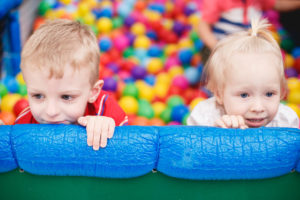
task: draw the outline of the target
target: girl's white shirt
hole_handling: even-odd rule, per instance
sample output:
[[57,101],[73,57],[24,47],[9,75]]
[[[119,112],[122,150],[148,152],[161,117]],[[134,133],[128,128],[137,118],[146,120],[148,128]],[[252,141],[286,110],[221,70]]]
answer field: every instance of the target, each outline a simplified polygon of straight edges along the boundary
[[[213,126],[215,126],[215,124],[216,120],[220,119],[225,113],[224,109],[220,106],[217,104],[215,96],[208,99],[200,102],[199,102],[192,111],[190,115],[187,120],[187,125]],[[289,107],[285,105],[281,104],[280,103],[277,113],[272,121],[265,126],[268,127],[280,127],[299,128],[299,119],[296,113]]]

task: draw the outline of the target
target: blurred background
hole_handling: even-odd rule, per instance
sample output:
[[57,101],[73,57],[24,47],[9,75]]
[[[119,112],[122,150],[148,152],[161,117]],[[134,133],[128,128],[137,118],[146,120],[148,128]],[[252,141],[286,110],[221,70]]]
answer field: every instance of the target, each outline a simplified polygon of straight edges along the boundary
[[[22,47],[31,33],[48,19],[63,18],[77,20],[90,26],[97,36],[101,53],[99,78],[105,81],[103,89],[109,91],[117,100],[129,117],[129,125],[154,125],[158,126],[186,124],[186,119],[190,112],[197,103],[211,96],[210,92],[199,84],[203,67],[202,50],[205,46],[198,32],[198,27],[202,19],[202,0],[50,0],[0,0],[0,7],[0,79],[0,118],[7,124],[13,124],[16,117],[28,104],[26,97],[26,86],[20,72],[20,54]],[[287,104],[300,116],[300,56],[299,33],[299,10],[281,13],[271,9],[262,13],[272,24],[270,30],[282,49],[289,92],[282,103]]]

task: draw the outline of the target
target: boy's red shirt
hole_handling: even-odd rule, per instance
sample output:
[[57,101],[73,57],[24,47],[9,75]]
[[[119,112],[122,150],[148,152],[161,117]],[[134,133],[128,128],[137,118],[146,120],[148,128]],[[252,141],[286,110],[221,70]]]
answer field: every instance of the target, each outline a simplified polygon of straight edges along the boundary
[[[128,118],[125,113],[114,98],[108,92],[102,91],[101,91],[100,95],[94,103],[89,103],[87,104],[84,116],[105,116],[114,119],[116,126],[120,126],[124,125],[128,123]],[[34,118],[31,112],[29,107],[27,107],[20,113],[15,122],[15,124],[39,124]]]

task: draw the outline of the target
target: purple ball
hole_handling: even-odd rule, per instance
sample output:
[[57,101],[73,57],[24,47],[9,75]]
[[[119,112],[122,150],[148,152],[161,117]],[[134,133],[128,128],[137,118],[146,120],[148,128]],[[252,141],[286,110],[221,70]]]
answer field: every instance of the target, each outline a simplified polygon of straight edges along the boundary
[[127,27],[131,27],[135,22],[135,19],[133,17],[129,16],[125,18],[124,23]]
[[113,62],[111,64],[110,62],[107,66],[109,69],[115,73],[118,73],[119,69],[119,65]]
[[287,68],[286,70],[285,68],[285,73],[288,78],[293,77],[298,77],[298,73],[297,73],[296,69],[292,68]]
[[114,78],[110,77],[109,78],[105,78],[104,81],[103,90],[110,91],[111,91],[115,92],[117,89],[117,82]]
[[175,21],[173,26],[173,30],[177,35],[181,35],[185,28],[185,27],[182,23]]
[[138,79],[144,79],[147,74],[147,72],[145,68],[139,66],[135,66],[131,71],[132,77],[137,80]]
[[125,34],[129,42],[129,45],[132,46],[134,42],[135,38],[135,35],[131,34],[133,33],[128,32],[126,33]]

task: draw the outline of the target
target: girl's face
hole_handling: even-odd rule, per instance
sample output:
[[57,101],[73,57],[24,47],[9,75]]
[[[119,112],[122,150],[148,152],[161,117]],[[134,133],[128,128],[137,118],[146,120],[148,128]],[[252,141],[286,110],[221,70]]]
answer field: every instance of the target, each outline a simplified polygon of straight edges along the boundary
[[65,67],[65,69],[63,77],[58,79],[54,77],[50,78],[48,73],[39,69],[31,69],[29,68],[22,70],[25,81],[27,85],[29,105],[33,116],[39,123],[46,124],[73,124],[77,123],[77,119],[82,116],[83,116],[88,102],[92,103],[98,97],[103,82],[97,85],[98,82],[92,87],[90,81],[90,73],[89,69],[79,69],[75,71],[72,67]]
[[271,53],[257,54],[247,54],[237,53],[232,58],[233,65],[225,73],[226,82],[225,80],[224,90],[220,94],[216,96],[218,103],[224,106],[226,114],[231,115],[241,115],[245,120],[246,125],[250,127],[259,127],[267,125],[276,115],[280,101],[281,91],[280,80],[280,76],[278,68],[278,61]]

